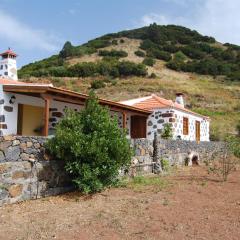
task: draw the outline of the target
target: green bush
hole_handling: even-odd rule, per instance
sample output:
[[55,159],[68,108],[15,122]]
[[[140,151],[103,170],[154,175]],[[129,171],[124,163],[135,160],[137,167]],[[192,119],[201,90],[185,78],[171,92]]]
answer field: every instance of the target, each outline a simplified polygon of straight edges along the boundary
[[91,89],[98,89],[106,87],[105,86],[105,85],[104,81],[100,80],[93,80],[91,83]]
[[151,75],[149,77],[153,79],[157,78],[157,75],[155,73],[151,73]]
[[147,70],[145,65],[143,64],[136,64],[132,62],[126,61],[122,61],[124,62],[119,62],[118,65],[119,74],[123,76],[132,76],[130,75],[139,76],[146,76],[147,74]]
[[148,66],[153,66],[156,62],[156,60],[152,58],[148,58],[150,57],[146,58],[145,58],[142,63]]
[[141,57],[145,57],[145,53],[143,51],[137,50],[136,52],[135,50],[135,55]]
[[112,51],[104,50],[100,50],[99,52],[99,56],[106,56],[119,58],[123,58],[128,56],[128,53],[122,50],[110,50]]
[[56,128],[56,133],[54,137],[49,140],[46,147],[55,158],[65,160],[65,168],[72,178],[73,183],[77,186],[79,190],[85,193],[91,193],[98,192],[114,184],[118,181],[119,171],[122,167],[127,167],[130,163],[132,152],[129,142],[124,131],[118,127],[117,119],[113,119],[110,117],[109,110],[99,105],[97,100],[93,94],[90,94],[90,98],[87,100],[85,108],[81,112],[69,111],[67,112],[65,117],[60,121]]
[[112,45],[118,45],[118,41],[115,39],[113,40],[112,41]]
[[162,132],[161,137],[164,139],[171,139],[173,136],[172,125],[168,123],[166,124],[165,125]]
[[160,49],[151,49],[147,51],[147,56],[150,57],[162,60],[169,61],[172,59],[171,54],[167,52],[159,50]]

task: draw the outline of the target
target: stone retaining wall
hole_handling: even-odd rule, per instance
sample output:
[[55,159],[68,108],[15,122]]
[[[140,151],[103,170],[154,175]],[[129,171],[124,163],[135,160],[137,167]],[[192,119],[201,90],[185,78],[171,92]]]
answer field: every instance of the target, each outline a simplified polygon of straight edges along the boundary
[[[63,162],[49,159],[45,153],[44,144],[47,139],[44,137],[30,137],[10,136],[0,137],[0,205],[7,203],[13,203],[29,199],[33,199],[51,195],[55,195],[72,190],[71,182],[64,169]],[[202,142],[198,144],[194,142],[190,142],[178,140],[167,140],[157,139],[157,143],[153,145],[153,141],[145,139],[130,140],[134,150],[133,165],[141,174],[154,172],[153,163],[158,161],[153,157],[158,155],[158,158],[168,159],[171,165],[178,164],[184,164],[185,159],[192,153],[198,156],[200,161],[207,160],[211,160],[213,151],[219,155],[223,154],[226,148],[225,144],[220,142]]]
[[47,138],[39,137],[19,137],[7,136],[5,137],[0,137],[0,205],[7,203],[13,203],[29,199],[33,199],[45,196],[59,194],[68,191],[72,188],[70,182],[69,178],[66,174],[63,167],[63,162],[59,161],[49,160],[45,155],[45,151],[43,145]]

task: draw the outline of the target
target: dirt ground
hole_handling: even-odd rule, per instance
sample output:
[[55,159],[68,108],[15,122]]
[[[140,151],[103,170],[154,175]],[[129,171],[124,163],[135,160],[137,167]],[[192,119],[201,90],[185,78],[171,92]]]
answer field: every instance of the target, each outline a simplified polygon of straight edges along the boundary
[[56,239],[60,240],[123,239],[142,239],[179,240],[183,239],[230,240],[240,239],[240,171],[235,172],[226,183],[218,181],[218,178],[207,175],[206,171],[199,167],[183,169],[171,176],[163,177],[164,184],[156,185],[143,185],[112,189],[96,195],[85,197],[77,193],[73,193],[60,196],[31,201],[0,208],[0,240],[35,240],[42,239],[47,240]]

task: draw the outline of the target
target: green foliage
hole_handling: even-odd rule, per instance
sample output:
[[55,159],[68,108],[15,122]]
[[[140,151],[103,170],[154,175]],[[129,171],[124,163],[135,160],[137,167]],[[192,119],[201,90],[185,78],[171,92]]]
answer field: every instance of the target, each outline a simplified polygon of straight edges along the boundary
[[157,49],[153,48],[155,49],[151,49],[147,50],[147,56],[150,57],[155,58],[161,60],[170,61],[172,59],[171,54],[165,51],[164,51]]
[[118,179],[119,171],[122,167],[127,167],[130,163],[132,153],[129,142],[124,131],[118,127],[117,119],[113,119],[110,117],[109,110],[99,105],[97,100],[92,93],[86,103],[86,107],[80,112],[68,111],[63,119],[59,123],[56,128],[56,133],[54,137],[48,141],[47,148],[52,155],[58,159],[65,160],[65,166],[66,170],[71,176],[74,184],[84,193],[91,193],[100,191],[106,187],[108,187],[115,183]]
[[145,53],[143,51],[137,50],[136,52],[135,50],[135,55],[141,57],[145,57]]
[[144,59],[142,63],[148,66],[153,66],[156,62],[156,60],[152,58],[148,57]]
[[[26,65],[19,70],[19,78],[34,76],[38,77],[45,76],[72,76],[65,61],[67,57],[77,57],[97,52],[99,48],[102,48],[118,44],[117,38],[120,38],[120,43],[124,43],[124,38],[138,39],[142,40],[140,48],[146,51],[147,57],[167,61],[167,67],[174,70],[179,71],[192,72],[200,74],[205,74],[214,76],[221,75],[225,75],[231,80],[240,81],[239,65],[240,63],[240,46],[229,44],[224,44],[225,48],[223,48],[217,44],[213,45],[216,42],[214,38],[202,35],[197,32],[184,27],[172,25],[165,26],[161,26],[154,23],[147,27],[106,35],[88,42],[80,46],[73,46],[70,42],[66,42],[58,56],[53,56],[47,59]],[[109,56],[115,58],[125,57],[127,53],[115,50],[111,51],[101,50],[100,54],[105,58]],[[111,75],[119,77],[119,72],[117,64],[111,64]],[[145,57],[141,51],[135,51],[137,56]],[[100,74],[98,69],[90,75]],[[103,64],[100,68],[110,67]],[[85,73],[81,76],[89,75]]]
[[179,62],[184,62],[187,58],[183,53],[182,51],[179,51],[175,53],[174,56],[173,60]]
[[123,58],[128,56],[128,53],[122,50],[118,51],[119,50],[110,50],[112,51],[104,50],[100,50],[99,52],[99,56],[106,56],[118,58]]
[[172,126],[172,125],[168,123],[166,124],[165,125],[162,132],[161,137],[164,139],[171,139],[173,137]]
[[229,136],[227,139],[228,145],[230,150],[234,155],[235,156],[239,158],[240,158],[240,137],[238,136]]
[[91,83],[91,88],[94,89],[98,89],[106,87],[105,86],[105,85],[104,81],[100,80],[93,80]]
[[170,168],[169,160],[165,159],[162,158],[161,160],[161,164],[163,171],[167,172],[171,169]]
[[153,79],[157,78],[157,75],[155,73],[151,73],[151,75],[149,77]]
[[121,61],[123,62],[119,62],[118,65],[119,74],[122,76],[132,76],[130,75],[139,76],[146,76],[147,74],[147,70],[145,65],[143,64],[136,64],[132,62],[128,61]]
[[113,40],[112,41],[112,45],[118,45],[118,41],[115,39]]

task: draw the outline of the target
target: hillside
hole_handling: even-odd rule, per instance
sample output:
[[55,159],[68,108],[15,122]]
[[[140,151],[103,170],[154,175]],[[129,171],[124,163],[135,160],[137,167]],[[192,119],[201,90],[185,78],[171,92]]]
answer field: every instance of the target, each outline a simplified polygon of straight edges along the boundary
[[211,117],[212,121],[212,138],[222,137],[229,133],[234,133],[236,125],[240,118],[240,74],[238,70],[240,63],[240,47],[235,45],[218,43],[214,38],[203,36],[196,32],[183,27],[175,26],[159,26],[154,24],[148,27],[113,34],[109,34],[79,46],[72,46],[70,42],[66,43],[58,55],[24,66],[19,72],[19,76],[25,81],[38,81],[51,82],[56,86],[86,93],[93,87],[100,97],[115,100],[122,100],[156,93],[167,98],[174,98],[175,93],[180,91],[185,93],[187,106],[193,110]]

